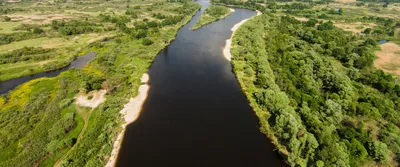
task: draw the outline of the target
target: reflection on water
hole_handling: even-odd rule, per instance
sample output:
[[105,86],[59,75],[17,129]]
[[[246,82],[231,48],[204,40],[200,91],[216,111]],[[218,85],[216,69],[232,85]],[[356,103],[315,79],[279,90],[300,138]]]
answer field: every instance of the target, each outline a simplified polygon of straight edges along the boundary
[[230,64],[221,53],[226,41],[233,33],[229,30],[237,23],[256,14],[252,10],[238,9],[226,18],[205,26],[195,31],[190,29],[199,19],[200,15],[209,4],[208,2],[200,1],[203,7],[187,25],[180,29],[177,37],[168,47],[159,53],[148,72],[150,76],[148,97],[143,106],[140,117],[133,123],[128,125],[117,162],[117,166],[133,166],[146,167],[169,166],[173,167],[214,166],[222,167],[227,166],[246,166],[250,167],[263,166],[280,166],[284,165],[267,138],[259,130],[258,120],[238,84]]
[[87,54],[79,57],[75,60],[68,66],[60,69],[48,72],[44,72],[27,76],[22,77],[14,79],[1,82],[0,83],[0,94],[6,93],[21,84],[37,78],[46,77],[53,77],[58,75],[62,72],[67,70],[71,68],[80,68],[84,67],[87,63],[95,57],[95,52],[91,52]]

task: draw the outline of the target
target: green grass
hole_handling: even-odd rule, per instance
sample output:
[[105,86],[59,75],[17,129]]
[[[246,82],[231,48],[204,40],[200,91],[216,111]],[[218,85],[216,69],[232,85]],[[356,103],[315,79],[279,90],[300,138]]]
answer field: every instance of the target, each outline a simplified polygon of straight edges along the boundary
[[66,138],[76,138],[78,136],[82,129],[84,125],[84,120],[80,114],[80,113],[77,112],[75,106],[76,108],[75,104],[73,104],[71,105],[67,108],[65,108],[69,111],[67,112],[73,112],[75,113],[75,117],[74,119],[77,123],[77,124],[74,130],[71,131]]
[[[0,45],[0,53],[3,53],[17,49],[19,49],[25,47],[33,47],[54,48],[58,48],[69,47],[77,51],[85,47],[89,44],[98,40],[100,40],[107,37],[112,37],[116,35],[116,33],[114,32],[111,32],[107,33],[97,33],[85,34],[63,38],[59,37],[54,38],[46,37],[39,38],[20,41],[4,45]],[[74,54],[73,52],[69,54]]]
[[20,22],[0,22],[0,34],[3,34],[1,33],[5,34],[15,32],[14,30],[13,32],[13,28],[18,27],[16,26],[23,24]]
[[43,38],[39,38],[26,40],[15,42],[8,44],[4,45],[0,45],[0,53],[4,53],[13,50],[18,49],[24,47],[37,47],[50,48],[54,48],[64,46],[66,46],[71,43],[67,40],[63,38],[55,38],[41,37]]
[[396,70],[400,69],[400,65],[395,63],[388,63],[384,65],[383,64],[383,68],[387,70]]
[[[6,64],[4,64],[0,65],[0,82],[3,81],[9,80],[11,79],[20,77],[30,75],[37,73],[39,73],[45,71],[43,67],[41,62],[21,62],[20,63]],[[42,62],[46,62],[47,61],[42,61]]]
[[192,28],[192,30],[194,30],[198,29],[203,26],[211,23],[220,19],[227,17],[231,12],[232,11],[228,8],[223,6],[209,6],[204,12],[200,19]]
[[[71,112],[75,113],[75,115],[74,119],[77,123],[76,127],[70,132],[69,133],[65,138],[77,138],[77,137],[81,131],[84,125],[84,121],[82,117],[76,110],[76,106],[75,104],[71,104],[70,106],[66,108],[61,111],[61,114],[64,115]],[[49,158],[43,161],[40,166],[43,166],[50,167],[69,150],[69,148],[67,148],[62,150],[61,150],[54,154],[55,155],[49,156],[52,158]]]
[[[108,37],[112,37],[116,35],[115,31],[110,33],[98,34],[86,34],[70,37],[69,39],[61,38],[46,38],[48,37],[27,40],[16,42],[10,44],[4,45],[0,45],[0,53],[8,52],[8,51],[22,48],[23,47],[35,47],[54,48],[58,48],[52,54],[56,56],[54,60],[54,58],[42,61],[29,61],[6,64],[0,64],[0,82],[3,81],[34,74],[46,71],[43,67],[45,64],[53,62],[59,60],[69,60],[71,56],[76,55],[81,50],[91,43],[102,39]],[[64,67],[63,65],[58,68]]]

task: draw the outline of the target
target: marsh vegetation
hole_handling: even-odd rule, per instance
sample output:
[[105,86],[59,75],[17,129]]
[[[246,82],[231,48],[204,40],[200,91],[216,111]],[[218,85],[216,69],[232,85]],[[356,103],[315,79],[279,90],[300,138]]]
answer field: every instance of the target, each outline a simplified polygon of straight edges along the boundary
[[[62,73],[58,77],[36,79],[21,85],[7,94],[0,96],[0,136],[1,140],[0,149],[0,166],[51,166],[55,164],[59,166],[104,166],[110,156],[113,141],[121,130],[122,119],[119,112],[131,96],[137,95],[137,89],[140,84],[140,78],[150,65],[157,53],[168,44],[175,36],[179,28],[190,19],[201,6],[193,2],[137,1],[60,1],[48,2],[26,1],[7,3],[0,10],[16,24],[1,23],[14,28],[3,30],[2,38],[7,39],[6,43],[2,44],[1,69],[11,71],[1,73],[3,80],[28,74],[24,70],[34,73],[42,71],[48,66],[54,69],[68,64],[74,57],[91,51],[96,52],[96,58],[89,63],[84,69],[71,69]],[[106,90],[105,101],[97,106],[86,107],[76,103],[77,94],[83,94],[101,89]],[[96,100],[97,96],[91,93],[83,100],[90,101]],[[35,20],[31,15],[46,19]],[[23,30],[23,27],[34,27],[33,29]],[[110,37],[114,40],[104,40]],[[54,67],[47,64],[54,63]],[[28,69],[35,68],[33,72]]]

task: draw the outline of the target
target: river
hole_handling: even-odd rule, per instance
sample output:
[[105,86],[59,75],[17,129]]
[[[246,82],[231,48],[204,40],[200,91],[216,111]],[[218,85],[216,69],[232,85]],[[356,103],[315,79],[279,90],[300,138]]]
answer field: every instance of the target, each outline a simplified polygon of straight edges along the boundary
[[132,166],[147,167],[168,166],[175,167],[179,166],[186,167],[204,166],[209,167],[241,166],[245,167],[272,166],[284,166],[283,162],[266,136],[260,132],[258,119],[241,90],[232,70],[230,62],[225,59],[222,52],[226,40],[230,38],[232,33],[230,29],[242,20],[254,16],[256,12],[244,9],[237,9],[226,18],[205,26],[195,31],[190,30],[192,26],[198,21],[202,13],[210,3],[205,1],[198,1],[203,7],[188,24],[180,29],[176,38],[171,44],[159,53],[148,72],[150,78],[149,83],[150,89],[139,118],[133,123],[127,126],[117,161],[117,166]]
[[90,52],[85,55],[81,56],[77,58],[66,67],[57,70],[35,74],[18,78],[13,79],[1,82],[0,83],[0,94],[2,94],[6,93],[11,90],[12,90],[21,84],[37,78],[46,77],[53,77],[57,76],[62,72],[67,70],[71,68],[81,68],[85,66],[89,63],[89,61],[96,57],[94,52]]

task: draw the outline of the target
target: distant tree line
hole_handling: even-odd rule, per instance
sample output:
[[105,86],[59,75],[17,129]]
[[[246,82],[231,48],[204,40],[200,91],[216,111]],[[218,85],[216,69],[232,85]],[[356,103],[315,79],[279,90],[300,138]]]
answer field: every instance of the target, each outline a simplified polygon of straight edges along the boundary
[[1,7],[0,10],[0,14],[9,14],[17,12],[20,12],[24,10],[21,8],[15,8],[5,7]]
[[213,4],[217,4],[230,5],[245,8],[249,9],[256,10],[263,12],[267,9],[265,7],[261,5],[256,3],[256,1],[248,1],[244,2],[235,0],[213,0],[211,1]]
[[41,37],[45,37],[46,35],[42,29],[36,28],[38,29],[34,29],[34,31],[22,32],[16,32],[9,34],[0,34],[0,45],[8,44],[12,42],[20,41],[24,40],[37,38]]
[[99,32],[103,31],[103,28],[99,24],[86,21],[80,21],[74,20],[70,21],[58,20],[53,20],[51,24],[52,29],[57,31],[61,33],[63,35],[67,36],[81,34],[95,32]]
[[48,53],[54,50],[52,49],[47,49],[32,47],[26,47],[26,46],[20,49],[17,49],[7,53],[0,54],[0,64],[16,63],[17,62],[33,60],[36,61],[49,59],[50,57],[54,57],[54,55],[46,54],[44,53]]
[[272,2],[268,4],[268,9],[277,9],[294,10],[300,10],[311,9],[313,6],[309,4],[301,3],[292,3],[288,4],[280,5],[274,2]]
[[358,0],[356,1],[367,2],[372,2],[387,3],[399,3],[400,1],[400,0]]

